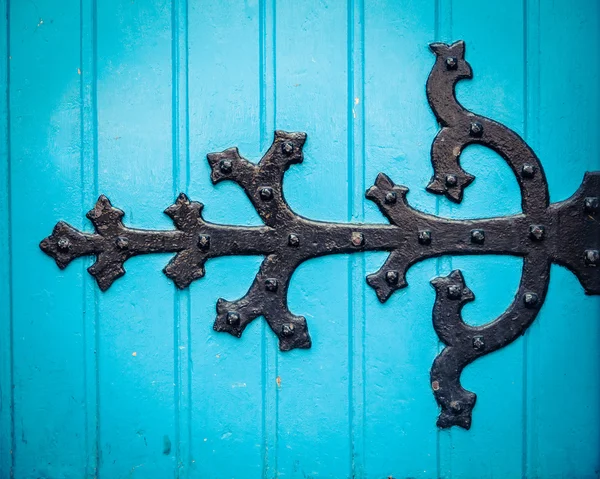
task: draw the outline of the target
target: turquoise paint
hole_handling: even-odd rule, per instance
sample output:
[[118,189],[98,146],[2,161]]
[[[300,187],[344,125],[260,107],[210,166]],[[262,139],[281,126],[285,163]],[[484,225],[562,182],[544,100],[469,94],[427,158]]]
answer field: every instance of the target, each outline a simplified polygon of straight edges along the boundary
[[508,305],[519,281],[520,263],[516,258],[444,258],[421,263],[409,271],[408,286],[382,306],[364,282],[365,273],[377,269],[386,255],[379,253],[321,258],[303,264],[291,280],[290,307],[310,319],[313,349],[282,354],[264,321],[253,322],[241,340],[212,331],[215,301],[242,296],[253,278],[261,258],[222,258],[209,262],[206,277],[181,293],[159,272],[168,256],[135,258],[127,263],[127,274],[106,293],[99,293],[82,259],[61,273],[36,247],[59,218],[90,229],[84,215],[100,191],[126,212],[129,225],[171,228],[162,211],[180,190],[203,202],[208,220],[236,224],[257,224],[259,219],[241,190],[228,182],[212,187],[204,154],[237,145],[244,156],[256,160],[268,148],[275,128],[307,131],[305,162],[286,173],[286,197],[298,213],[323,220],[385,222],[376,208],[362,196],[380,170],[410,189],[410,203],[426,211],[461,218],[515,213],[520,207],[516,182],[499,156],[474,146],[463,153],[463,166],[478,177],[459,206],[424,192],[430,175],[429,148],[438,126],[426,103],[424,83],[433,61],[427,43],[464,38],[475,79],[459,84],[458,96],[466,106],[508,125],[523,135],[539,154],[546,170],[553,202],[570,196],[586,171],[600,168],[600,148],[594,140],[600,126],[599,61],[592,53],[600,32],[598,4],[592,1],[474,3],[460,0],[351,0],[347,3],[271,1],[193,3],[189,0],[0,2],[0,84],[0,351],[0,477],[31,478],[298,477],[597,478],[600,444],[599,298],[585,297],[576,279],[563,268],[553,267],[549,296],[537,320],[522,339],[466,368],[463,383],[479,395],[472,430],[436,430],[437,407],[429,387],[429,367],[440,346],[431,325],[432,277],[460,267],[478,299],[465,308],[465,320],[478,324],[491,320]]

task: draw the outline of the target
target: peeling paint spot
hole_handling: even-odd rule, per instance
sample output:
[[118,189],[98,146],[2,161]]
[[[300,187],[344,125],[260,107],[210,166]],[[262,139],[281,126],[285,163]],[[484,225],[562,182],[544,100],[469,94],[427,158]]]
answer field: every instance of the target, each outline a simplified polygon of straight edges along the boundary
[[133,351],[135,352],[132,352],[132,356],[135,357],[137,356],[137,352]]
[[277,376],[276,379],[276,383],[278,388],[282,387],[281,386],[281,380],[280,376]]
[[165,455],[169,455],[171,451],[171,442],[167,434],[163,438],[163,454]]

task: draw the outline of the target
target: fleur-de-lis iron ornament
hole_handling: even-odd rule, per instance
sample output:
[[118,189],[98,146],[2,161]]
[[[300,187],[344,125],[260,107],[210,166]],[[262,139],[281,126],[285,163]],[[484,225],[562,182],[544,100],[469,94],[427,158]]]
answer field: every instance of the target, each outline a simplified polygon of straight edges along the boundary
[[250,322],[262,315],[278,338],[281,351],[312,346],[305,318],[290,313],[287,303],[288,286],[295,269],[307,259],[325,255],[380,250],[391,252],[380,270],[366,278],[382,303],[396,290],[406,286],[405,273],[416,262],[443,255],[511,255],[523,258],[522,277],[514,300],[503,314],[484,326],[470,326],[461,319],[462,306],[475,298],[458,270],[432,281],[436,293],[432,324],[446,348],[435,358],[431,372],[431,386],[441,410],[437,425],[444,428],[456,425],[469,429],[476,395],[461,386],[460,376],[464,367],[478,358],[502,348],[522,335],[538,314],[547,292],[551,262],[563,265],[577,276],[587,294],[600,294],[600,204],[600,172],[586,173],[578,191],[568,200],[550,205],[547,183],[541,163],[525,141],[507,127],[466,110],[456,100],[454,91],[457,81],[473,77],[471,68],[465,59],[465,42],[459,41],[451,45],[436,43],[429,45],[437,58],[427,81],[427,98],[441,126],[430,151],[434,174],[426,189],[460,203],[464,189],[475,179],[460,167],[459,156],[467,145],[478,144],[491,148],[505,159],[517,177],[522,199],[522,213],[510,216],[473,220],[451,220],[419,212],[407,205],[407,188],[395,184],[382,172],[365,196],[376,203],[390,224],[357,224],[318,222],[296,214],[285,201],[282,188],[283,173],[293,164],[302,162],[306,134],[276,131],[273,143],[257,165],[241,157],[236,147],[208,155],[212,182],[233,181],[243,188],[265,225],[257,227],[227,226],[206,222],[201,215],[203,204],[189,200],[183,192],[165,212],[174,222],[176,230],[158,231],[127,228],[122,222],[124,213],[102,195],[87,216],[96,228],[93,234],[82,232],[61,221],[39,246],[63,269],[76,257],[95,254],[97,260],[88,270],[103,291],[125,273],[124,262],[132,256],[162,252],[177,253],[163,271],[181,289],[205,275],[204,263],[211,258],[229,255],[261,255],[265,257],[247,294],[237,301],[218,300],[214,328],[239,337]]

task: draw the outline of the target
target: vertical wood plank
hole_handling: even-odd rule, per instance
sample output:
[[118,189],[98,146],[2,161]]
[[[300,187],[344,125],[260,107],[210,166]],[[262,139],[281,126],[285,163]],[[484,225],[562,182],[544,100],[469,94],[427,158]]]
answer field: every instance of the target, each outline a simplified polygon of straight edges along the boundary
[[12,2],[10,6],[10,81],[11,209],[12,227],[10,255],[12,267],[14,414],[13,474],[15,478],[84,476],[86,463],[85,432],[85,368],[82,360],[84,328],[82,322],[83,308],[81,267],[62,271],[39,250],[39,241],[50,233],[58,217],[78,224],[81,220],[81,181],[80,158],[81,140],[80,107],[80,1],[70,0],[58,3],[52,1]]
[[[81,215],[78,221],[83,230],[90,228],[84,215],[94,203],[98,196],[98,172],[97,79],[96,19],[97,7],[96,0],[82,0],[81,4],[80,35],[80,110],[81,132],[80,166],[81,176]],[[83,351],[85,397],[85,433],[86,477],[93,478],[97,476],[100,457],[99,441],[98,362],[97,358],[98,334],[98,290],[94,278],[87,273],[87,268],[94,262],[92,257],[81,260],[83,314],[82,321],[84,350]]]
[[[268,136],[267,145],[261,143],[261,86],[263,82],[260,65],[260,2],[189,2],[189,69],[191,197],[206,204],[202,214],[209,221],[226,224],[260,224],[260,220],[240,187],[230,182],[212,185],[206,154],[237,146],[244,157],[256,162],[270,143],[272,132]],[[192,306],[192,349],[193,371],[191,383],[194,400],[192,406],[193,477],[262,477],[265,455],[275,451],[264,451],[263,383],[261,342],[264,330],[261,317],[248,326],[240,340],[226,333],[216,333],[213,328],[218,297],[233,300],[242,297],[250,286],[262,259],[258,257],[228,257],[211,260],[206,265],[206,276],[191,285],[190,293],[194,300]],[[267,348],[277,348],[271,334]],[[272,392],[276,386],[274,376],[268,380]]]
[[[146,2],[103,2],[98,10],[97,24],[98,44],[98,118],[99,190],[108,196],[115,206],[124,210],[126,223],[134,227],[173,229],[173,224],[161,211],[173,202],[172,155],[172,22],[171,1],[154,0]],[[161,271],[171,255],[155,255],[133,258],[126,263],[127,274],[99,296],[99,372],[101,459],[99,475],[107,477],[170,477],[176,472],[177,442],[174,395],[174,343],[173,318],[174,286]]]
[[[173,182],[173,198],[181,192],[188,193],[190,173],[189,130],[188,63],[188,0],[172,0],[172,102],[172,136],[173,158],[172,172]],[[179,291],[175,287],[174,308],[174,350],[175,392],[174,396],[176,429],[176,454],[177,470],[176,477],[184,478],[188,476],[192,461],[191,457],[193,445],[192,441],[191,424],[192,399],[191,392],[191,301],[190,290]]]
[[[547,299],[535,324],[530,328],[528,355],[528,453],[526,471],[529,477],[551,478],[566,477],[592,478],[597,476],[600,465],[600,364],[598,360],[598,345],[600,341],[600,297],[584,296],[582,288],[572,273],[559,266],[553,266]],[[539,15],[538,63],[539,69],[539,83],[532,83],[532,89],[539,89],[539,103],[531,114],[539,119],[538,151],[546,169],[551,200],[560,201],[570,196],[580,185],[584,172],[600,169],[600,147],[597,140],[597,132],[600,127],[600,94],[598,90],[600,75],[600,61],[597,55],[588,55],[588,47],[600,45],[600,5],[593,1],[566,2],[561,0],[550,3],[531,1],[527,4],[532,15]]]
[[[365,288],[366,313],[365,377],[366,389],[366,469],[368,478],[393,477],[436,477],[436,417],[437,408],[429,384],[429,370],[437,351],[437,339],[431,325],[430,313],[434,295],[428,283],[435,274],[434,261],[426,261],[411,268],[408,277],[408,287],[398,291],[384,304],[380,304],[371,288]],[[424,190],[431,175],[429,148],[437,130],[435,119],[428,106],[424,86],[433,62],[427,45],[434,40],[434,2],[369,0],[365,4],[365,107],[366,187],[372,186],[379,172],[386,172],[395,183],[410,187],[409,200],[412,206],[434,213],[435,197]],[[364,199],[366,222],[387,222],[374,203]],[[367,274],[376,271],[385,262],[386,253],[366,254]]]
[[[348,81],[348,8],[346,3],[331,1],[288,2],[277,2],[277,32],[276,57],[277,101],[276,126],[281,129],[307,132],[308,136],[304,151],[304,163],[288,170],[284,182],[286,198],[293,209],[302,216],[331,221],[347,221],[352,200],[348,194],[349,171],[348,166]],[[278,416],[278,472],[293,477],[315,475],[345,477],[351,475],[351,442],[349,426],[349,396],[351,392],[349,377],[348,345],[349,337],[348,257],[316,258],[301,265],[292,278],[289,293],[290,311],[306,316],[313,341],[311,350],[297,350],[278,354],[280,382]]]
[[0,144],[0,218],[0,251],[5,252],[0,257],[0,477],[8,477],[12,476],[14,431],[13,414],[13,378],[12,374],[13,358],[12,294],[11,245],[11,204],[10,151],[9,72],[9,57],[10,53],[9,40],[9,0],[0,0]]
[[[496,477],[521,477],[523,446],[523,344],[517,341],[502,350],[480,359],[466,368],[462,376],[463,386],[479,395],[473,413],[473,426],[468,432],[457,428],[440,432],[440,476],[473,478]],[[524,123],[524,72],[522,3],[516,0],[497,4],[482,4],[468,0],[454,0],[450,6],[450,15],[440,18],[447,41],[466,40],[466,58],[473,68],[473,79],[463,81],[457,85],[457,96],[465,107],[502,123],[522,134]],[[454,205],[444,199],[440,200],[439,214],[461,218],[498,216],[520,212],[519,190],[513,172],[498,155],[482,147],[466,148],[460,159],[463,167],[477,178],[469,188],[461,205]],[[466,322],[479,325],[494,320],[513,299],[520,275],[521,261],[515,258],[495,257],[454,257],[449,264],[442,263],[439,273],[445,275],[453,269],[461,269],[477,300],[464,308],[463,315]]]
[[[348,132],[348,221],[353,222],[364,223],[365,163],[365,94],[364,79],[365,75],[364,54],[364,0],[348,0],[348,81],[347,110]],[[365,320],[365,256],[361,254],[349,256],[348,275],[348,337],[349,411],[350,465],[352,478],[363,478],[365,474],[365,395]]]

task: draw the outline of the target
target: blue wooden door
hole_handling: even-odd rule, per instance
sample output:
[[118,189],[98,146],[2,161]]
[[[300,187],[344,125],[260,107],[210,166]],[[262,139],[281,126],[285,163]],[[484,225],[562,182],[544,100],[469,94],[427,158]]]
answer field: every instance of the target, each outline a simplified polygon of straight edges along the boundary
[[408,286],[382,305],[363,279],[385,262],[386,252],[329,256],[302,263],[292,278],[289,294],[290,311],[308,318],[313,348],[280,353],[276,337],[261,318],[251,323],[241,339],[212,330],[216,300],[243,297],[263,259],[251,255],[210,260],[206,277],[180,292],[160,271],[173,255],[139,256],[127,261],[127,274],[103,293],[85,270],[94,260],[80,258],[62,272],[37,246],[59,219],[91,232],[86,214],[101,193],[123,210],[129,226],[171,230],[172,221],[162,213],[180,191],[205,204],[205,219],[223,224],[258,225],[262,222],[241,189],[232,183],[211,184],[206,154],[237,145],[244,156],[256,162],[268,148],[275,129],[306,132],[305,159],[287,172],[284,183],[287,201],[300,215],[324,221],[386,223],[384,216],[363,195],[381,171],[410,188],[410,204],[423,211],[453,218],[480,218],[521,212],[519,189],[513,173],[500,156],[480,146],[469,147],[461,157],[462,167],[476,177],[460,206],[424,190],[432,174],[429,149],[439,127],[427,103],[425,82],[435,60],[427,44],[465,39],[474,78],[457,85],[457,96],[466,107],[515,129],[537,153],[546,171],[552,202],[566,199],[580,186],[584,172],[600,169],[598,133],[600,126],[600,6],[592,0],[474,2],[469,0],[230,1],[210,0],[0,0],[0,160],[0,479],[9,478],[418,478],[596,478],[600,467],[600,300],[586,295],[573,273],[553,264],[548,296],[536,321],[522,338],[466,368],[462,385],[478,394],[471,430],[436,428],[438,409],[428,377],[432,361],[442,348],[430,321],[435,294],[428,281],[459,268],[478,298],[463,309],[466,323],[483,325],[501,314],[516,295],[523,260],[501,256],[444,257],[419,263],[408,272]]

